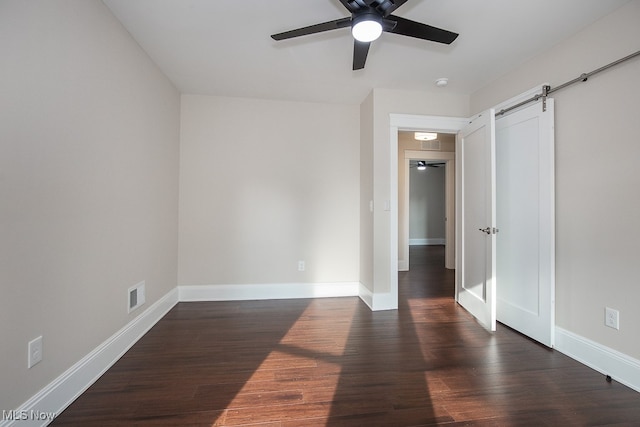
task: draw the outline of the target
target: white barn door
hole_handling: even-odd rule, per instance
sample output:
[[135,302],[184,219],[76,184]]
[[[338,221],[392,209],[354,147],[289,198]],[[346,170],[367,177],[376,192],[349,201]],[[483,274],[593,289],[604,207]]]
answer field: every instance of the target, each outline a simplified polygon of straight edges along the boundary
[[498,119],[496,123],[496,219],[499,230],[496,241],[497,320],[506,325],[548,346],[553,346],[555,317],[554,312],[555,285],[554,250],[554,109],[553,99],[547,98],[544,113],[541,103],[537,103]]

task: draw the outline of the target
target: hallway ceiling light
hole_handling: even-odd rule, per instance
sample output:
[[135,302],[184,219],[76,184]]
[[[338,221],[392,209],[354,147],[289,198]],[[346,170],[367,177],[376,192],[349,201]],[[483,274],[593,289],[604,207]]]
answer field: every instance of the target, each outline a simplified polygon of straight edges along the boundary
[[438,135],[437,133],[427,132],[415,132],[413,137],[417,140],[422,141],[428,141],[437,139]]

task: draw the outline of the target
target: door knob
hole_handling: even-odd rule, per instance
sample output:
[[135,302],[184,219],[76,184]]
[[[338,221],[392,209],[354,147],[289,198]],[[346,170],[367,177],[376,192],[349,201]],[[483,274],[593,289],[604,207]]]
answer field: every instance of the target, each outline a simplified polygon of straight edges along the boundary
[[491,229],[492,228],[488,227],[484,229],[480,229],[478,230],[487,234],[491,234]]

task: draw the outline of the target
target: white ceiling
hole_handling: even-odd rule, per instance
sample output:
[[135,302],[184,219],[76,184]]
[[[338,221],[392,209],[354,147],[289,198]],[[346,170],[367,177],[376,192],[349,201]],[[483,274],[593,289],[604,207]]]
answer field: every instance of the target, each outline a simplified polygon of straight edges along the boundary
[[[360,103],[374,87],[379,88],[434,91],[441,90],[461,94],[470,94],[624,4],[624,0],[411,0],[396,11],[396,15],[459,33],[458,39],[448,46],[388,33],[372,43],[365,70],[351,71],[353,42],[348,28],[277,42],[270,38],[270,34],[349,16],[339,0],[103,0],[141,46],[183,93],[249,97],[354,104]],[[441,77],[449,77],[447,88],[435,88],[434,81]]]

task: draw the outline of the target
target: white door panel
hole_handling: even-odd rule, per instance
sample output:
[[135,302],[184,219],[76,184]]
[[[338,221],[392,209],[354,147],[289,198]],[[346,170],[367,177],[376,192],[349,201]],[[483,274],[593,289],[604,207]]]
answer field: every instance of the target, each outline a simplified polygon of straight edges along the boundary
[[553,346],[554,304],[554,239],[553,122],[553,99],[547,99],[547,108],[544,113],[539,103],[520,110],[496,121],[496,213],[499,232],[496,242],[497,317],[499,321],[548,346]]
[[458,140],[457,156],[461,164],[458,185],[461,215],[459,225],[460,243],[456,284],[456,298],[461,305],[477,318],[484,327],[491,331],[496,330],[495,279],[495,224],[495,122],[493,109],[482,114],[460,132]]

